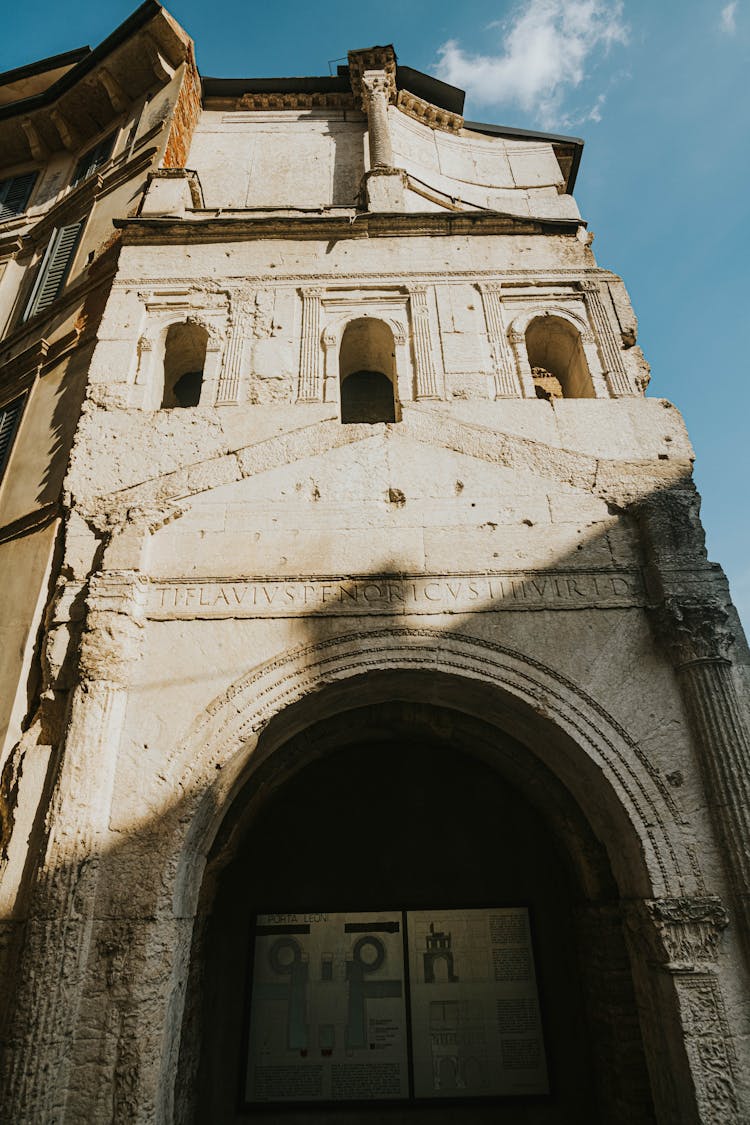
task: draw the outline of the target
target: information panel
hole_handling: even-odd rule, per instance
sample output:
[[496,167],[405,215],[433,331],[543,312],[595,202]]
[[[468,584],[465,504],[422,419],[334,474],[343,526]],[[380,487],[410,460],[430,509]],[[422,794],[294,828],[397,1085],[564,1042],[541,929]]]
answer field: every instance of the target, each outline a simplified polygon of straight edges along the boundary
[[548,1083],[527,910],[523,908],[486,909],[407,912],[414,1085],[414,1096],[418,1098],[546,1094]]
[[523,908],[258,915],[255,928],[248,1057],[245,1094],[247,1103],[330,1102],[541,1095],[549,1092],[527,909]]
[[295,1102],[405,1099],[409,1096],[405,999],[402,912],[259,915],[256,921],[246,1098],[248,1102]]

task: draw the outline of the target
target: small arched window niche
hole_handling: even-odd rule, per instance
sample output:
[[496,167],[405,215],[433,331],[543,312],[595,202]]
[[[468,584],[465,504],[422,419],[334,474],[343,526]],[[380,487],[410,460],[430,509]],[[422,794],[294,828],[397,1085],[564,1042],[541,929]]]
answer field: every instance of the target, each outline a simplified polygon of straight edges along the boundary
[[548,314],[531,319],[525,334],[527,355],[537,397],[549,401],[559,398],[595,398],[595,392],[583,347],[581,336],[573,324],[561,317]]
[[397,421],[395,344],[392,330],[384,321],[363,316],[352,321],[347,325],[342,337],[339,355],[341,423],[366,423],[371,424]]
[[164,387],[161,408],[185,408],[199,405],[201,396],[208,341],[208,332],[203,326],[190,321],[170,325],[166,334],[164,356]]

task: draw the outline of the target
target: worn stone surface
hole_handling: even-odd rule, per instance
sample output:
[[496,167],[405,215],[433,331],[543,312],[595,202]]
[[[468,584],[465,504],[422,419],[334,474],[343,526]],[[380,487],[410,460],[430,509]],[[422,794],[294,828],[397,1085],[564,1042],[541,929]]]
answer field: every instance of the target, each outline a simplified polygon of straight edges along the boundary
[[[5,1030],[1,1116],[16,1122],[241,1121],[235,1102],[207,1105],[201,1090],[239,1088],[242,1014],[220,979],[226,887],[244,862],[247,911],[279,862],[263,818],[294,777],[331,754],[420,745],[477,759],[541,819],[538,860],[564,864],[555,909],[580,976],[574,1003],[558,963],[542,890],[488,877],[488,895],[540,896],[540,974],[550,1008],[549,1059],[562,1050],[561,995],[584,1039],[592,1109],[558,1076],[560,1099],[523,1104],[529,1125],[577,1120],[738,1125],[748,1117],[748,813],[747,706],[732,662],[748,660],[720,569],[706,559],[687,432],[671,403],[643,397],[648,373],[636,344],[637,323],[621,280],[596,264],[568,182],[572,150],[539,136],[506,138],[467,131],[457,113],[400,88],[392,47],[351,53],[349,86],[238,92],[207,85],[202,106],[188,38],[162,13],[145,46],[160,95],[132,134],[159,137],[140,218],[113,197],[121,248],[84,328],[49,365],[33,338],[65,336],[78,315],[63,294],[54,319],[9,332],[0,380],[11,392],[34,387],[0,492],[5,555],[29,576],[10,585],[12,661],[0,684],[11,717],[0,783]],[[394,421],[341,423],[341,382],[380,365]],[[227,974],[246,972],[245,917],[228,912]],[[54,216],[60,153],[49,159],[47,202],[28,214],[30,226]],[[506,1106],[482,1107],[451,1106],[450,1121],[508,1120]],[[448,1120],[440,1107],[383,1110],[389,1121]],[[0,301],[11,307],[24,277],[16,262],[0,278]],[[556,378],[563,397],[537,398],[532,368]],[[328,1122],[326,1109],[268,1116],[270,1120]],[[455,819],[470,846],[473,810],[456,799]],[[398,885],[399,873],[376,872],[361,891]],[[405,871],[422,845],[404,835]],[[86,239],[104,219],[97,197]],[[337,807],[322,803],[320,820],[335,824]],[[492,823],[511,814],[499,795]]]

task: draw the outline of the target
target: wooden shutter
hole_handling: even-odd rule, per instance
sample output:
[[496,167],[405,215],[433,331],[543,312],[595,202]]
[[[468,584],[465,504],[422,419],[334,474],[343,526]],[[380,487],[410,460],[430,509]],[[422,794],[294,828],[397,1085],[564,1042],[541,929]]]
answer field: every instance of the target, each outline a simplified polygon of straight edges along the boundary
[[90,176],[109,159],[113,148],[116,134],[112,133],[101,141],[81,157],[76,166],[70,186],[75,186]]
[[0,181],[0,222],[24,212],[37,176],[36,170]]
[[55,299],[61,291],[69,271],[83,225],[83,219],[77,222],[60,228],[53,234],[41,265],[31,298],[24,316],[24,320],[46,309]]
[[24,398],[21,396],[0,409],[0,476],[1,478],[8,460],[13,439],[20,419]]

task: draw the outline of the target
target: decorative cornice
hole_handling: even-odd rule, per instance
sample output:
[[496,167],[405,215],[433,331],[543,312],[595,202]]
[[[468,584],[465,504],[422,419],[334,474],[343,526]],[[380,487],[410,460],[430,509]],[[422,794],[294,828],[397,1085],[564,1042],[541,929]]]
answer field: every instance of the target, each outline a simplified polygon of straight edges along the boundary
[[268,110],[308,110],[317,108],[336,109],[355,109],[355,96],[349,92],[319,92],[265,92],[261,93],[247,92],[235,101],[235,108],[239,110],[259,111]]
[[456,134],[460,132],[464,125],[464,120],[462,116],[436,106],[418,97],[407,90],[403,89],[398,91],[396,104],[402,112],[430,128]]
[[314,239],[443,235],[560,234],[574,237],[581,222],[574,219],[535,219],[499,212],[467,212],[364,213],[337,215],[300,215],[296,214],[203,218],[146,218],[114,219],[114,227],[124,230],[124,239],[127,243],[164,244],[183,244],[187,242],[219,242],[229,238],[281,238]]

